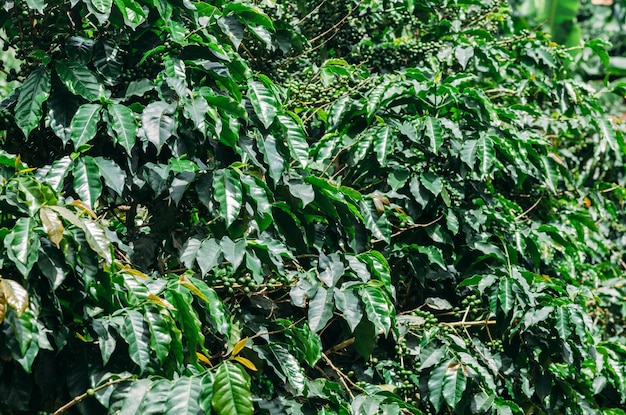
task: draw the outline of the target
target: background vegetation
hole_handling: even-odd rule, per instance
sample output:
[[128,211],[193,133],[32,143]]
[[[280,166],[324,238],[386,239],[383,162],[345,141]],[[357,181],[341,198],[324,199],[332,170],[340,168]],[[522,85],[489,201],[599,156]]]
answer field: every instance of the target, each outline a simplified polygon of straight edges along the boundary
[[[6,70],[5,96],[0,105],[0,372],[1,413],[222,414],[398,414],[624,414],[626,391],[624,188],[624,124],[614,111],[624,95],[610,44],[600,39],[565,46],[533,26],[536,16],[513,13],[503,1],[421,0],[287,2],[118,0],[47,1],[5,2],[0,11],[3,46],[17,58]],[[591,74],[591,55],[603,69]]]

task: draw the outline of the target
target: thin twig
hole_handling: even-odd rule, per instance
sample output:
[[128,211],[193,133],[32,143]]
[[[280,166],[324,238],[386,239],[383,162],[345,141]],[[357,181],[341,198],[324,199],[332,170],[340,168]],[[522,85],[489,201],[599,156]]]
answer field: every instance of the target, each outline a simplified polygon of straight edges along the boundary
[[[439,217],[430,222],[426,223],[418,224],[414,224],[408,227],[402,229],[392,234],[391,237],[392,238],[396,237],[405,232],[413,229],[431,226],[439,221],[443,218],[443,215],[440,215]],[[385,241],[385,239],[375,239],[370,242],[374,244]]]
[[116,379],[110,380],[103,384],[92,389],[89,389],[84,393],[75,397],[69,402],[62,406],[53,413],[53,415],[58,415],[64,412],[85,399],[93,396],[99,391],[118,383],[135,380],[132,378],[120,378]]
[[336,372],[339,377],[339,379],[349,395],[351,399],[355,398],[350,388],[347,383],[348,381],[352,387],[357,387],[352,380],[334,365],[330,359],[324,354],[322,354],[322,357],[327,364]]
[[530,212],[542,201],[543,197],[540,197],[535,203],[526,210],[519,215],[514,218],[516,221],[527,215]]

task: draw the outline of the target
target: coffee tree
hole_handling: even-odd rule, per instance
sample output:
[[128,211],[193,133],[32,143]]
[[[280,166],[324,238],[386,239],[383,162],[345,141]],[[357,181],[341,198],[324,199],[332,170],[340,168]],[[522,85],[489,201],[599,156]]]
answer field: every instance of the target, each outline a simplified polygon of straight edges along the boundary
[[[541,33],[521,31],[503,2],[455,1],[214,2],[141,0],[28,1],[4,3],[0,12],[3,47],[15,54],[20,66],[6,72],[7,80],[18,86],[0,103],[0,239],[0,409],[3,413],[188,414],[567,413],[623,414],[626,400],[624,323],[623,154],[626,148],[621,120],[607,115],[601,93],[621,94],[619,86],[598,92],[571,74],[571,54]],[[584,46],[603,57],[600,41]]]

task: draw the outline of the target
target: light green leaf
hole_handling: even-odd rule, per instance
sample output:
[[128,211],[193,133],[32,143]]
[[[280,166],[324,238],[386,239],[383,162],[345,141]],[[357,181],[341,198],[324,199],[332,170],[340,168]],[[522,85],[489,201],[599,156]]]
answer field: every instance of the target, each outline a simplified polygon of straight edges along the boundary
[[375,326],[377,330],[381,330],[385,334],[389,332],[392,324],[391,315],[392,317],[392,309],[387,296],[381,288],[368,284],[360,289],[361,300],[364,306],[367,317]]
[[451,408],[456,408],[456,406],[461,400],[467,384],[466,367],[457,361],[449,364],[445,372],[443,383],[442,393],[444,399]]
[[98,123],[101,119],[100,115],[102,107],[100,104],[83,104],[77,111],[72,119],[70,126],[70,138],[74,145],[74,150],[79,150],[82,146],[92,140],[96,135],[98,128]]
[[92,73],[87,67],[66,62],[67,61],[58,61],[55,67],[57,74],[63,83],[70,92],[76,95],[79,95],[89,101],[99,100],[105,97],[104,87],[99,81],[95,74]]
[[146,138],[157,148],[157,152],[159,152],[168,139],[174,135],[176,130],[176,122],[172,115],[174,111],[175,107],[172,105],[162,101],[158,101],[149,104],[144,110],[142,114],[142,127],[145,133]]
[[443,143],[443,137],[441,124],[438,118],[430,117],[425,117],[423,120],[423,124],[425,129],[425,133],[429,140],[429,149],[431,152],[436,154]]
[[253,110],[266,129],[270,127],[274,120],[280,107],[279,101],[271,89],[261,82],[257,81],[250,81],[248,84],[248,94]]
[[478,151],[480,145],[478,140],[467,140],[463,145],[460,152],[461,156],[461,160],[466,163],[469,167],[473,169],[476,164],[477,157]]
[[213,410],[218,415],[252,415],[254,412],[250,389],[250,379],[246,372],[239,366],[228,361],[224,361],[218,369],[213,382],[213,396],[211,400]]
[[219,171],[215,174],[213,182],[214,194],[214,198],[219,205],[219,212],[226,222],[227,227],[233,224],[237,218],[241,210],[243,199],[243,194],[241,182],[238,174],[234,171],[230,169],[224,169]]
[[136,140],[137,130],[137,123],[133,111],[129,108],[120,104],[112,104],[107,107],[109,119],[112,129],[114,141],[126,150],[127,155],[130,155]]
[[117,341],[115,336],[111,332],[109,321],[104,319],[94,319],[92,325],[92,326],[98,337],[98,345],[100,349],[103,364],[106,365],[115,350]]
[[40,67],[32,72],[26,79],[20,89],[15,109],[15,120],[19,128],[23,131],[24,135],[28,138],[32,130],[37,127],[43,114],[42,104],[48,99],[50,94],[51,82],[50,72],[43,67]]
[[285,132],[285,140],[287,143],[292,157],[300,163],[302,167],[306,167],[308,165],[309,157],[309,147],[307,141],[306,141],[305,128],[298,116],[291,112],[287,112],[286,115],[278,115],[279,121]]
[[78,195],[80,199],[93,209],[97,200],[101,196],[102,190],[102,184],[100,180],[100,170],[91,157],[81,157],[76,160],[72,172],[73,176],[74,190]]
[[324,287],[319,286],[315,294],[309,302],[308,319],[309,326],[313,332],[318,332],[323,329],[333,315],[333,291],[325,289]]
[[150,333],[141,313],[135,310],[129,309],[125,309],[126,317],[120,334],[125,341],[129,345],[128,352],[130,357],[139,367],[140,372],[144,372],[150,362],[150,355],[151,351],[150,340]]

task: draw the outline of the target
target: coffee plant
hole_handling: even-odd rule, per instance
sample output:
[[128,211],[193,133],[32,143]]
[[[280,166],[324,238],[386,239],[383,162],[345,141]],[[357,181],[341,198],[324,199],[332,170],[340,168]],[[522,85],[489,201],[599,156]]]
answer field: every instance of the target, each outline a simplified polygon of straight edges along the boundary
[[[4,2],[0,7],[0,42],[11,59],[4,69],[0,107],[0,308],[0,412],[4,414],[450,414],[623,414],[626,403],[626,328],[624,123],[608,104],[623,93],[620,84],[589,85],[575,72],[577,56],[542,32],[525,30],[503,1],[454,0],[358,1],[27,0]],[[606,43],[590,40],[579,48],[605,63]]]

